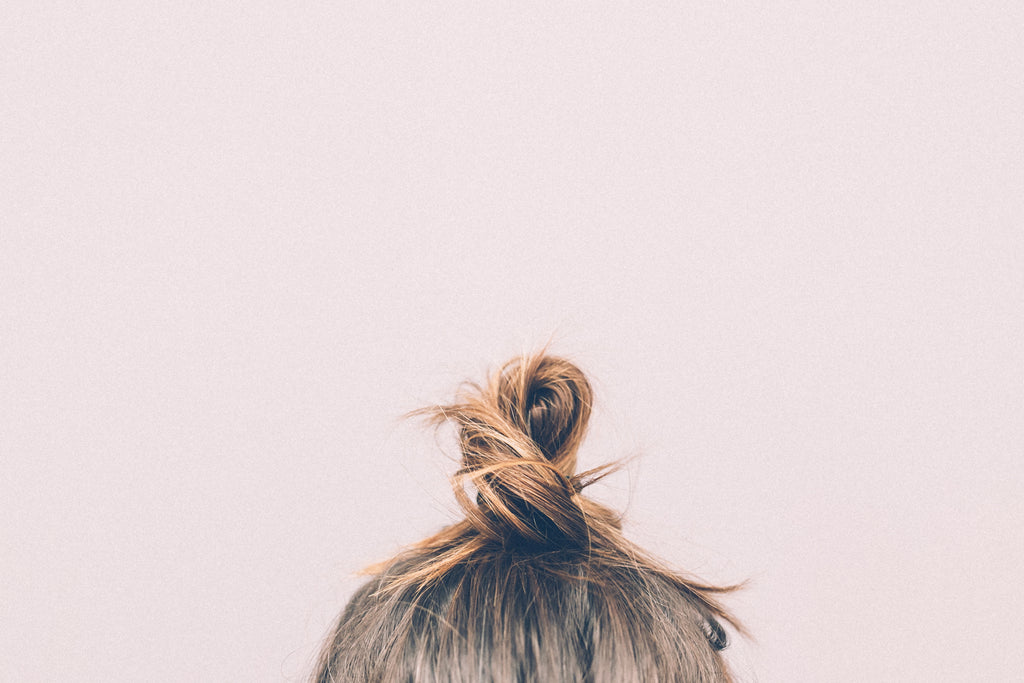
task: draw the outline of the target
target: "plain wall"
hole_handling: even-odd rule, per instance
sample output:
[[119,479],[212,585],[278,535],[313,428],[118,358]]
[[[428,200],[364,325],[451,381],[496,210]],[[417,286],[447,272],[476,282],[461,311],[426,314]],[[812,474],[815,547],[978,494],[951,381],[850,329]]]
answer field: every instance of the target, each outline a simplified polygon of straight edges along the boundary
[[14,3],[0,25],[0,679],[13,681],[297,681],[358,579],[353,573],[453,519],[450,440],[399,418],[407,410],[450,397],[457,384],[549,339],[593,376],[599,402],[583,464],[638,456],[593,493],[627,511],[627,533],[669,561],[715,582],[752,581],[729,602],[757,637],[730,650],[740,681],[1021,681],[1024,433],[1024,12],[1020,3],[857,2],[785,3],[164,3]]

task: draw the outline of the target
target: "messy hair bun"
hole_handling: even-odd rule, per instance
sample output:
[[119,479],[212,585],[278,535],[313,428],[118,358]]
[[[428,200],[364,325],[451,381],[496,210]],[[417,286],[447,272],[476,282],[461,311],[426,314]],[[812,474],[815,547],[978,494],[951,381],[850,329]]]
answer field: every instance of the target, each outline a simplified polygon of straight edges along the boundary
[[567,359],[539,353],[513,359],[496,371],[485,385],[466,384],[453,403],[415,411],[437,424],[453,423],[458,430],[462,464],[453,479],[454,492],[466,517],[373,570],[374,578],[350,601],[322,652],[314,681],[559,681],[729,681],[729,676],[719,652],[727,643],[721,620],[743,631],[715,596],[737,588],[705,585],[665,567],[622,536],[618,514],[583,495],[583,489],[615,468],[609,465],[577,474],[577,455],[585,434],[593,400],[592,387],[581,370]]
[[[578,495],[594,471],[576,475],[577,453],[585,434],[592,403],[592,388],[583,373],[572,362],[552,356],[538,355],[512,360],[499,370],[484,388],[472,384],[457,403],[428,409],[435,421],[451,421],[458,424],[462,466],[454,478],[456,496],[474,529],[484,537],[514,545],[538,546],[586,543],[589,524],[612,522],[616,518],[610,511]],[[475,505],[466,494],[467,486],[477,490]]]

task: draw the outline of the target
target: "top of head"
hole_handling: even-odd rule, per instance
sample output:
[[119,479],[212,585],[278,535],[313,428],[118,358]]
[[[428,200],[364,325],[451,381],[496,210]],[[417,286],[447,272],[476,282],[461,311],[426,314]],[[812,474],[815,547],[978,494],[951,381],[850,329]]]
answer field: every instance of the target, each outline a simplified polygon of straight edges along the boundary
[[580,493],[606,467],[576,474],[576,453],[582,441],[591,409],[592,389],[581,371],[571,362],[541,353],[509,361],[483,386],[468,385],[453,404],[423,410],[438,422],[453,421],[459,428],[462,465],[455,477],[455,494],[466,516],[386,563],[346,607],[318,665],[317,682],[431,679],[448,681],[511,680],[673,681],[729,681],[728,673],[718,652],[726,644],[719,618],[739,627],[715,596],[732,588],[700,584],[664,567],[622,536],[617,514]]
[[[473,385],[461,394],[457,403],[438,408],[438,417],[458,424],[463,461],[456,478],[456,495],[467,514],[468,521],[484,535],[507,542],[513,540],[543,545],[572,543],[588,537],[587,502],[579,496],[580,482],[575,475],[577,451],[584,437],[592,402],[592,389],[583,372],[569,360],[540,353],[511,360],[496,372],[485,387]],[[465,493],[466,483],[477,489],[475,505]]]

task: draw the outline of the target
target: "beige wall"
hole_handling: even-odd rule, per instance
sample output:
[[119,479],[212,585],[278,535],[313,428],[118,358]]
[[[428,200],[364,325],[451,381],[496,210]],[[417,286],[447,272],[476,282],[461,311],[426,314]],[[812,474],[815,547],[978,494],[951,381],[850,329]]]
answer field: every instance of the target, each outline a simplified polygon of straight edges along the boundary
[[642,10],[552,3],[449,9],[229,4],[181,9],[43,8],[27,1],[0,26],[0,610],[0,678],[7,680],[283,680],[300,676],[323,631],[356,583],[350,574],[450,519],[445,440],[396,420],[403,411],[446,397],[457,382],[548,338],[593,374],[600,402],[585,461],[644,455],[594,493],[628,509],[629,533],[661,555],[714,581],[753,581],[732,603],[759,639],[733,648],[743,681],[1000,681],[1020,679],[1022,530],[1024,430],[1024,167],[1021,11],[1019,3],[689,3]]

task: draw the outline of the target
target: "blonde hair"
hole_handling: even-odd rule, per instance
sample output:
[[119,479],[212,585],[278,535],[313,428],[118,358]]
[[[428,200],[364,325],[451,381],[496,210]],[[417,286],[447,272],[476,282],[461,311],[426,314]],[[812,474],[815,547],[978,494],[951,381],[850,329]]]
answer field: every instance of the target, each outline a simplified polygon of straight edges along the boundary
[[453,478],[454,493],[466,517],[375,568],[373,578],[353,596],[324,645],[313,678],[316,683],[378,681],[429,683],[576,681],[604,683],[675,681],[730,681],[721,653],[727,642],[722,620],[741,633],[743,627],[719,602],[718,595],[738,587],[702,584],[663,565],[623,537],[618,514],[581,494],[584,488],[614,469],[611,465],[576,474],[577,452],[583,440],[592,406],[593,389],[581,370],[570,361],[541,352],[510,360],[483,386],[468,384],[453,403],[415,411],[438,425],[449,421],[458,426],[462,465]]

